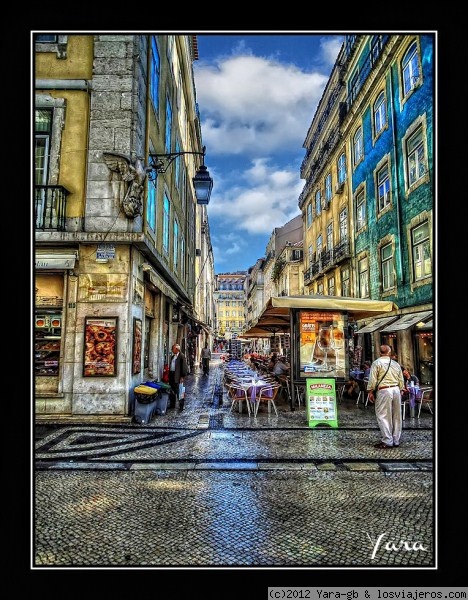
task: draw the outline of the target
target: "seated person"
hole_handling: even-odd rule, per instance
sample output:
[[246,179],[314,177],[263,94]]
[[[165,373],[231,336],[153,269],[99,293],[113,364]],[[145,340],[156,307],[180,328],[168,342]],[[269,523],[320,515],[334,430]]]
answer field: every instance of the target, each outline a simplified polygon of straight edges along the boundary
[[364,373],[363,375],[363,379],[369,379],[369,377],[371,366],[371,362],[369,361],[365,361],[363,365],[363,369]]
[[355,400],[358,398],[360,390],[359,385],[357,381],[354,377],[350,376],[350,380],[345,383],[343,393],[343,398],[348,399]]
[[289,366],[284,356],[279,356],[273,368],[272,373],[272,374],[276,376],[280,376],[287,375],[289,371]]
[[273,369],[277,361],[277,353],[273,353],[270,358],[267,368],[269,371],[273,371]]
[[416,375],[411,374],[408,368],[402,366],[403,380],[404,378],[405,387],[402,391],[402,399],[407,400],[409,397],[408,387],[410,387],[412,381],[414,386],[419,386],[419,380]]

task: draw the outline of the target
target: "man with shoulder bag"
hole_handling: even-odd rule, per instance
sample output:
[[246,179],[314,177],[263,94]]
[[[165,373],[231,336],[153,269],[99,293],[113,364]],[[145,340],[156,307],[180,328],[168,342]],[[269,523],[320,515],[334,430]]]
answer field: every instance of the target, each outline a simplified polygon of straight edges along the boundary
[[376,448],[385,449],[399,447],[402,428],[401,405],[401,390],[405,388],[401,365],[391,358],[392,348],[387,345],[380,345],[380,357],[372,363],[367,384],[368,398],[371,403],[375,403],[375,410],[376,418],[381,434],[381,441],[375,445]]

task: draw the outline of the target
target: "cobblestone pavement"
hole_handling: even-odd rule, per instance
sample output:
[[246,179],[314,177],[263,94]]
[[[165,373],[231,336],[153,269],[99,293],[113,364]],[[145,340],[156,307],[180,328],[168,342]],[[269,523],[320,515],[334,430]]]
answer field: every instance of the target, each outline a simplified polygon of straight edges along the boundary
[[33,568],[61,567],[144,568],[281,567],[285,568],[358,567],[431,568],[435,567],[433,501],[433,417],[424,411],[419,419],[405,419],[401,447],[383,451],[373,448],[379,437],[373,408],[339,403],[339,429],[309,429],[303,405],[292,412],[285,400],[277,402],[279,416],[259,410],[257,418],[231,411],[226,396],[221,407],[217,405],[223,366],[214,360],[208,378],[197,372],[186,379],[187,398],[184,412],[172,409],[145,425],[108,419],[38,418],[35,427],[34,517]]

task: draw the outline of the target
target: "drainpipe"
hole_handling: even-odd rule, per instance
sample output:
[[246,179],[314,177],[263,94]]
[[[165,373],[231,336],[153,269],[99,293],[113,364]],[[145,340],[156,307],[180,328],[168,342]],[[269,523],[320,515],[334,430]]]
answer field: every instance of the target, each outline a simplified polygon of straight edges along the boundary
[[395,111],[393,93],[393,78],[392,70],[390,67],[390,96],[391,116],[392,138],[394,152],[395,186],[395,195],[394,193],[396,207],[397,219],[397,229],[399,241],[398,263],[399,263],[401,282],[405,284],[405,273],[403,269],[402,256],[402,248],[403,242],[401,234],[401,206],[399,194],[398,158],[397,151],[397,143],[395,119]]
[[79,90],[90,91],[92,88],[92,82],[89,80],[80,80],[72,79],[68,80],[60,79],[39,79],[35,81],[35,90],[50,90],[54,89],[59,90]]

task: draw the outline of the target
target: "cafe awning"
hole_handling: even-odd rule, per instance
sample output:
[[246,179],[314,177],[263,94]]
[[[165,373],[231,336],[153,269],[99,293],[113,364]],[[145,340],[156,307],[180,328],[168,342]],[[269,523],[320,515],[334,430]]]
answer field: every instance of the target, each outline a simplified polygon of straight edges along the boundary
[[398,308],[392,301],[382,301],[366,299],[320,295],[303,295],[301,296],[288,296],[274,297],[270,298],[264,311],[257,324],[261,326],[261,320],[264,314],[280,314],[285,315],[289,313],[289,309],[293,308],[315,310],[334,310],[345,311],[351,314],[355,320],[358,320],[393,311]]
[[432,317],[432,311],[425,311],[417,313],[409,313],[402,316],[396,321],[380,331],[383,333],[398,331],[404,330],[409,328],[419,322],[423,322],[431,317]]
[[361,328],[357,332],[358,334],[365,333],[369,333],[373,332],[386,325],[396,320],[398,318],[397,314],[389,317],[379,318],[373,320],[369,323]]

